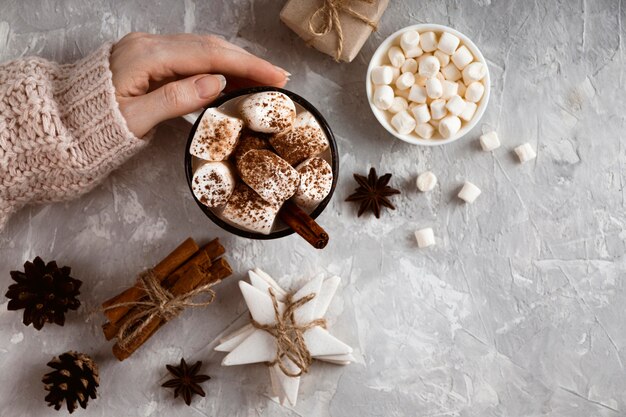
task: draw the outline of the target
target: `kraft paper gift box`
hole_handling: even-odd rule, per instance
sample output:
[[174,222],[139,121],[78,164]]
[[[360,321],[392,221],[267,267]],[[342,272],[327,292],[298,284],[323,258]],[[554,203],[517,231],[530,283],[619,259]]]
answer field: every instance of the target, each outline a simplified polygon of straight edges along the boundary
[[[281,20],[303,40],[318,50],[340,61],[351,62],[361,49],[367,39],[373,31],[388,5],[389,0],[289,0],[283,8],[280,14]],[[340,33],[344,39],[340,43]]]

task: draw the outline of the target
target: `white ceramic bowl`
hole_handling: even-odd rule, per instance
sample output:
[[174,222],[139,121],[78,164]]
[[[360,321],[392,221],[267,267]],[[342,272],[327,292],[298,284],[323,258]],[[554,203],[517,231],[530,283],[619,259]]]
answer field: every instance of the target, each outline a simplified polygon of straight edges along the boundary
[[[391,134],[399,139],[411,144],[430,146],[434,146],[446,144],[453,142],[464,136],[479,122],[483,115],[488,104],[490,93],[490,77],[488,65],[483,55],[474,43],[465,35],[449,27],[436,24],[418,24],[406,27],[397,31],[384,40],[374,53],[367,70],[366,85],[366,90],[369,103],[372,111],[382,126]],[[482,81],[485,87],[485,91],[472,120],[463,124],[461,128],[457,134],[449,138],[440,138],[424,139],[419,137],[415,132],[405,135],[400,134],[390,125],[390,120],[393,115],[390,112],[378,109],[373,103],[373,84],[371,80],[371,72],[373,68],[381,65],[386,58],[387,52],[391,46],[399,45],[401,34],[409,30],[415,30],[420,33],[432,31],[439,34],[445,31],[450,33],[460,38],[462,44],[466,46],[474,56],[478,62],[483,63],[487,69],[487,73]]]

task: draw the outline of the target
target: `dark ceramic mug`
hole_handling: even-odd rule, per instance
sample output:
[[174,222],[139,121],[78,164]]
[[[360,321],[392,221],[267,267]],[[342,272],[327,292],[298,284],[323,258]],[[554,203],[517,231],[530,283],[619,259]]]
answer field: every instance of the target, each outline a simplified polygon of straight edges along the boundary
[[[309,102],[302,97],[290,91],[279,88],[263,86],[240,89],[223,95],[213,102],[209,107],[214,108],[220,107],[232,100],[248,95],[261,92],[272,91],[280,92],[286,95],[295,103],[314,116],[326,136],[329,143],[330,160],[333,176],[331,189],[326,198],[309,214],[313,219],[317,218],[325,209],[335,191],[339,170],[338,152],[335,138],[327,122],[316,108]],[[289,227],[281,223],[277,216],[276,222],[281,227],[267,235],[253,232],[239,228],[223,220],[208,207],[203,204],[197,199],[192,190],[193,162],[194,157],[189,151],[194,136],[204,112],[203,110],[199,115],[195,115],[195,121],[189,117],[184,118],[193,124],[188,139],[185,152],[185,171],[188,185],[191,193],[197,204],[207,217],[220,227],[225,230],[236,235],[252,239],[266,240],[284,237],[295,233]]]

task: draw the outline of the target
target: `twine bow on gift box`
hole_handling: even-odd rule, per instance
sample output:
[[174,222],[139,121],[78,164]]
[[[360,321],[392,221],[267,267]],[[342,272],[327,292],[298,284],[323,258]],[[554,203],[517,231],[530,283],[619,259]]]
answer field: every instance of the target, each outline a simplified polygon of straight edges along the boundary
[[[216,281],[203,285],[180,295],[175,295],[162,286],[152,270],[149,269],[139,275],[137,279],[145,291],[147,299],[135,301],[118,303],[108,306],[104,311],[121,307],[131,307],[136,309],[120,327],[117,333],[118,345],[123,348],[132,340],[141,333],[150,322],[158,318],[168,321],[175,317],[187,307],[200,307],[207,306],[213,302],[216,295],[212,287],[221,281]],[[208,299],[201,302],[192,302],[192,298],[201,294],[208,294]]]
[[323,4],[312,15],[309,20],[309,30],[316,36],[323,36],[334,30],[337,35],[337,43],[335,60],[338,61],[343,51],[343,46],[344,40],[343,31],[340,19],[340,13],[343,12],[355,18],[372,27],[374,31],[377,29],[377,23],[366,16],[352,9],[349,5],[352,1],[358,1],[370,4],[375,4],[377,0],[323,0]]
[[[275,324],[263,325],[251,318],[251,323],[255,328],[266,331],[276,339],[277,350],[275,359],[266,365],[271,366],[278,364],[282,372],[286,375],[292,377],[297,377],[308,371],[313,359],[304,340],[304,332],[316,326],[326,327],[326,319],[316,319],[304,324],[297,324],[294,317],[294,311],[315,298],[315,294],[310,294],[293,302],[291,294],[287,296],[285,302],[286,306],[284,312],[280,314],[277,300],[273,291],[270,287],[268,290],[272,300],[275,316]],[[285,362],[285,358],[289,359],[299,368],[299,372],[292,372],[287,366]]]

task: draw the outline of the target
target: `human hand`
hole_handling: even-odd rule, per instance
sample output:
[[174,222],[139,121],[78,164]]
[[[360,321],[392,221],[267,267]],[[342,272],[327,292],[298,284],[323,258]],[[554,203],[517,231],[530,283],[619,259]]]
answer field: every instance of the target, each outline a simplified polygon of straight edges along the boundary
[[131,132],[140,138],[160,122],[195,111],[215,100],[227,85],[229,89],[255,85],[269,85],[281,87],[288,81],[289,73],[216,36],[192,34],[156,35],[141,33],[130,33],[121,39],[112,49],[110,60],[110,68],[120,110]]

